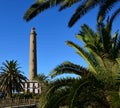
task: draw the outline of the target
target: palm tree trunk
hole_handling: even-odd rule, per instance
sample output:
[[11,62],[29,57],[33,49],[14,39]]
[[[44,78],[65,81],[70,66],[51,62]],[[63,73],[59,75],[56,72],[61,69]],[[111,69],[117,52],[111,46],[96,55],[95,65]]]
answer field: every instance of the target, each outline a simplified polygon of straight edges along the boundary
[[109,106],[109,108],[113,108],[111,103],[110,96],[106,90],[105,93],[106,100]]
[[9,91],[9,98],[12,98],[12,83],[10,79]]

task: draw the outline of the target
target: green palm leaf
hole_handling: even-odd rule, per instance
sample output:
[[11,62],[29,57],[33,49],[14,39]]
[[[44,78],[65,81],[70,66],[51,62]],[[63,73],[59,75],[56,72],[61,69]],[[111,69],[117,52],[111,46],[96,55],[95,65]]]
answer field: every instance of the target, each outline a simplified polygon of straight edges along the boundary
[[27,13],[25,13],[23,18],[27,20],[25,21],[28,21],[35,17],[36,16],[41,12],[49,8],[50,8],[50,4],[49,1],[44,1],[46,2],[41,1],[43,2],[37,2],[32,5],[26,12]]
[[79,55],[80,53],[80,56],[84,58],[84,60],[88,63],[92,70],[92,72],[96,73],[96,71],[94,67],[96,62],[96,64],[97,64],[96,60],[95,62],[93,56],[91,55],[86,51],[82,48],[76,44],[70,41],[67,41],[66,43],[67,45],[72,47],[76,49],[74,50],[76,50]]
[[79,65],[74,64],[70,62],[63,62],[62,64],[58,66],[54,69],[53,70],[50,74],[51,77],[53,78],[59,75],[67,73],[71,74],[75,74],[80,76],[84,76],[84,75],[88,74],[89,70],[87,70],[87,69],[82,67]]
[[108,15],[108,13],[114,6],[115,5],[120,1],[118,0],[105,0],[104,2],[100,4],[100,7],[97,18],[98,23],[101,23],[104,19],[106,15],[107,13]]
[[60,11],[69,7],[70,7],[76,3],[80,2],[80,0],[64,0],[63,4],[62,2],[59,10]]
[[77,8],[75,12],[72,16],[68,24],[69,27],[72,27],[78,20],[79,19],[92,9],[94,7],[97,5],[99,5],[99,3],[103,0],[99,1],[101,0],[87,0],[85,1]]
[[[110,0],[112,1],[108,0],[37,0],[37,1],[30,6],[30,7],[25,13],[23,18],[27,21],[29,21],[33,18],[35,17],[42,12],[50,8],[60,5],[59,11],[60,11],[69,7],[70,7],[79,2],[80,5],[79,5],[69,21],[68,26],[71,27],[82,17],[91,10],[98,6],[99,6],[99,9],[97,17],[97,22],[100,23],[103,21],[109,12],[110,11],[119,3],[120,3],[120,1],[118,0]],[[115,14],[116,12],[118,13],[119,8],[115,10]],[[116,17],[118,15],[117,13]]]

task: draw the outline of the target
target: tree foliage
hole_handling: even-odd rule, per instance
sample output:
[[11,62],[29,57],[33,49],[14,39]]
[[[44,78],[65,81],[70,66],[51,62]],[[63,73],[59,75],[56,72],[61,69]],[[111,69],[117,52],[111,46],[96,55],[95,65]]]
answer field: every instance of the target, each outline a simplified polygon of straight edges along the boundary
[[[105,24],[101,24],[97,26],[97,31],[94,32],[89,26],[84,24],[81,28],[81,30],[76,36],[77,39],[84,43],[84,48],[75,43],[71,41],[66,41],[66,44],[71,47],[75,49],[78,55],[82,57],[88,63],[89,67],[85,68],[70,62],[65,62],[60,65],[53,70],[50,75],[54,79],[50,84],[42,95],[40,102],[41,106],[39,107],[44,108],[58,108],[62,107],[75,108],[80,108],[78,107],[85,108],[91,107],[94,108],[119,108],[120,106],[119,102],[120,100],[119,92],[120,86],[120,66],[119,62],[120,58],[120,37],[118,31],[117,33],[116,31],[114,35],[112,35],[111,19],[108,19],[106,23]],[[57,76],[61,75],[66,73],[73,74],[77,75],[77,77],[73,77],[59,78],[55,79]]]
[[7,60],[1,64],[4,65],[0,67],[0,88],[2,91],[3,92],[9,96],[10,97],[12,97],[12,93],[15,92],[19,92],[23,91],[23,87],[24,83],[28,80],[27,79],[22,73],[20,69],[19,71],[20,66],[19,68],[17,61],[11,60],[9,61]]
[[[59,5],[60,6],[59,11],[61,11],[67,8],[69,8],[75,4],[79,4],[74,13],[71,17],[69,21],[68,26],[71,27],[82,17],[87,13],[93,9],[98,6],[99,7],[98,16],[97,14],[97,19],[98,23],[101,23],[105,18],[112,9],[113,11],[113,9],[116,5],[120,4],[120,0],[36,0],[25,13],[24,15],[24,19],[27,21],[29,21],[33,18],[35,17],[42,12],[48,9]],[[116,13],[118,15],[120,12],[120,7],[119,7],[115,9],[114,13]]]

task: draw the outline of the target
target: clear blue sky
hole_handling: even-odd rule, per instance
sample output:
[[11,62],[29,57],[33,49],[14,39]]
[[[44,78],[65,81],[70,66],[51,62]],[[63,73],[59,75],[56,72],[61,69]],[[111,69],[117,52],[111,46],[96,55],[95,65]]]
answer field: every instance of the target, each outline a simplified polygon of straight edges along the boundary
[[41,73],[48,75],[50,71],[58,65],[65,61],[70,61],[74,63],[79,64],[82,66],[86,66],[86,64],[83,59],[78,56],[75,52],[75,50],[68,46],[64,44],[66,40],[71,40],[81,45],[81,43],[75,38],[75,34],[77,34],[80,29],[80,26],[85,23],[92,27],[94,30],[96,26],[96,10],[90,11],[92,12],[86,15],[80,20],[71,28],[68,28],[67,24],[69,20],[70,17],[74,11],[75,5],[73,8],[65,10],[62,12],[58,12],[58,8],[53,8],[46,11],[39,15],[29,22],[26,22],[23,18],[23,16],[26,10],[33,4],[34,0],[11,0],[13,1],[5,0],[0,0],[0,67],[4,61],[7,60],[17,60],[21,69],[28,78],[29,74],[29,46],[30,32],[32,27],[36,27],[37,39],[37,54],[38,74]]

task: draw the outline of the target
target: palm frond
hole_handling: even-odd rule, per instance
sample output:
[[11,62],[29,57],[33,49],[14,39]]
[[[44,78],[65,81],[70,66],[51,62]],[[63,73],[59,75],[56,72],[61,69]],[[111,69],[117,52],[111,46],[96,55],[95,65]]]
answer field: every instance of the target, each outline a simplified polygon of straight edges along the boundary
[[119,43],[120,39],[120,36],[118,36],[118,31],[116,32],[115,33],[112,37],[112,48],[111,53],[112,51],[111,55],[111,59],[112,58],[114,59],[118,57],[120,48],[120,41]]
[[[57,79],[53,81],[49,84],[45,90],[45,91],[42,92],[41,102],[42,101],[43,101],[43,105],[41,106],[44,106],[48,105],[54,101],[56,104],[63,105],[61,104],[65,102],[66,101],[61,100],[66,97],[69,92],[70,89],[68,88],[72,88],[71,87],[73,84],[75,80],[76,82],[76,79],[72,78],[59,78],[61,79]],[[60,94],[58,93],[63,93],[64,89],[66,92],[67,93],[63,95],[61,94],[60,98],[59,96]],[[59,101],[63,101],[62,103],[57,102]],[[51,106],[50,108],[55,108]],[[53,100],[52,101],[52,102],[49,101]],[[45,107],[41,107],[43,108]],[[58,98],[55,98],[56,97]]]
[[76,52],[82,57],[83,57],[83,58],[88,64],[91,68],[92,70],[92,72],[96,73],[95,67],[94,69],[95,63],[97,66],[97,61],[96,63],[92,55],[90,54],[82,48],[76,44],[70,41],[67,41],[66,43],[67,45],[72,47],[75,48]]
[[68,24],[69,27],[72,27],[78,20],[79,19],[83,16],[94,7],[98,5],[101,1],[99,0],[86,0],[81,4],[79,5],[75,12],[70,19],[69,23]]
[[101,23],[104,19],[106,15],[107,13],[108,15],[108,12],[112,9],[115,4],[117,4],[117,2],[120,2],[119,0],[110,0],[112,1],[108,0],[106,0],[102,3],[101,3],[100,7],[97,18],[98,23]]
[[109,24],[111,30],[112,28],[112,26],[113,22],[120,13],[120,8],[118,8],[113,14],[110,19]]
[[30,7],[25,13],[23,18],[27,21],[31,20],[33,18],[42,12],[48,9],[49,8],[54,7],[63,2],[65,0],[44,0],[40,1],[42,0],[37,0],[34,4],[30,6]]
[[96,38],[96,34],[88,25],[84,24],[81,26],[81,30],[76,36],[76,38],[83,42],[84,42],[85,46],[86,44],[92,42],[90,43],[94,42],[95,38]]
[[63,4],[62,2],[59,10],[60,11],[61,11],[66,8],[70,7],[74,4],[80,2],[80,0],[64,0]]
[[61,106],[66,106],[67,102],[67,98],[70,91],[68,88],[63,88],[65,89],[59,89],[59,90],[55,92],[50,95],[49,94],[49,98],[46,94],[42,94],[40,101],[41,105],[40,103],[40,108],[47,108],[45,107],[50,108],[60,108],[60,106],[63,107]]
[[103,45],[104,50],[105,52],[103,53],[109,52],[109,49],[111,49],[111,44],[112,46],[111,39],[111,30],[109,24],[109,22],[102,28],[101,33],[101,41]]
[[70,104],[69,106],[70,108],[74,108],[76,106],[76,102],[81,100],[80,99],[79,96],[80,98],[80,93],[83,92],[82,89],[83,86],[89,83],[89,81],[87,80],[85,81],[84,79],[84,81],[80,79],[79,81],[76,81],[72,88],[68,99]]
[[27,21],[31,20],[33,18],[43,11],[49,8],[50,8],[50,2],[48,1],[47,1],[40,3],[38,2],[34,3],[25,13],[23,18]]
[[48,87],[50,89],[48,90],[47,91],[48,94],[52,93],[61,88],[68,87],[70,87],[73,83],[73,82],[77,80],[75,78],[71,78],[67,77],[68,78],[59,78],[55,80],[52,82],[51,83]]
[[79,75],[79,77],[82,76],[87,75],[88,72],[89,74],[89,70],[88,70],[85,68],[79,65],[74,64],[70,62],[64,62],[58,66],[54,69],[53,70],[50,74],[51,77],[53,78],[59,75],[67,73],[72,74]]
[[102,52],[103,49],[102,46],[100,38],[100,34],[99,36],[98,33],[96,33],[88,26],[84,24],[81,28],[82,28],[82,29],[79,34],[76,35],[76,39],[77,38],[82,42],[83,42],[85,47],[90,53],[94,52],[98,53],[99,56],[100,54],[100,50]]

